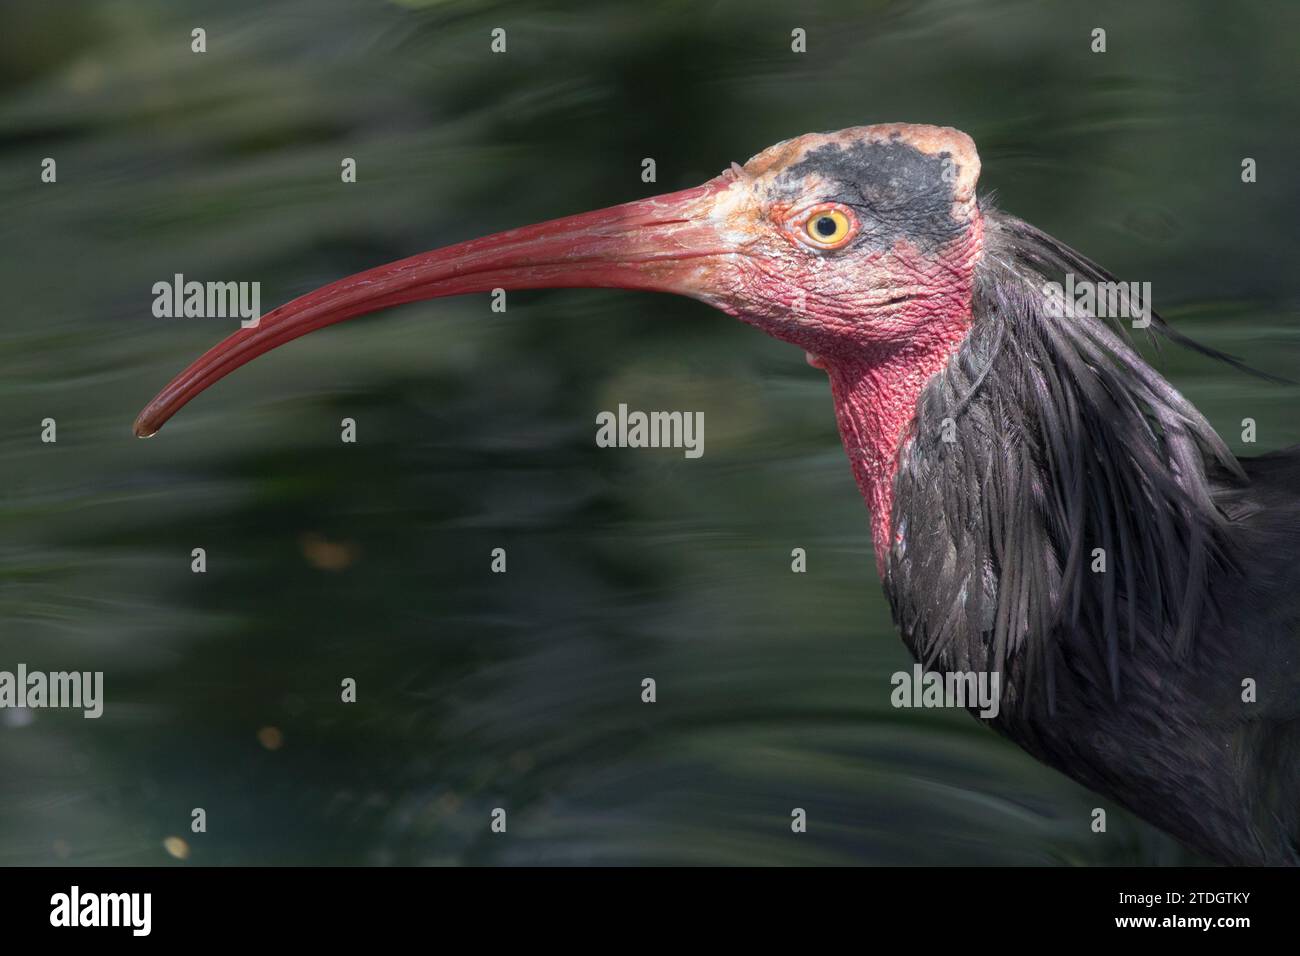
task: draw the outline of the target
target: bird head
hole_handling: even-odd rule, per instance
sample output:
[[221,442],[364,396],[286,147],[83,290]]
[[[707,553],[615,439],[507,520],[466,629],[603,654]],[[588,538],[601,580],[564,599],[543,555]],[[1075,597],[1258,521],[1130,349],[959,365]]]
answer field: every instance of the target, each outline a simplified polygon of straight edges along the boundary
[[777,144],[695,188],[502,232],[407,258],[335,282],[270,311],[254,326],[238,330],[183,370],[142,411],[135,424],[136,435],[149,436],[194,396],[249,360],[316,329],[390,306],[423,299],[484,291],[565,287],[607,287],[667,292],[697,298],[806,350],[814,364],[882,360],[886,355],[945,355],[968,325],[972,278],[981,247],[982,223],[974,194],[980,164],[971,138],[954,129],[894,123],[806,135]]
[[[882,125],[802,136],[771,147],[731,172],[731,182],[715,201],[709,215],[732,254],[705,279],[695,295],[777,337],[803,347],[821,363],[866,357],[921,346],[935,339],[936,318],[967,318],[974,266],[981,248],[982,226],[975,195],[980,163],[969,136],[953,129],[913,125]],[[946,331],[951,323],[937,322]]]

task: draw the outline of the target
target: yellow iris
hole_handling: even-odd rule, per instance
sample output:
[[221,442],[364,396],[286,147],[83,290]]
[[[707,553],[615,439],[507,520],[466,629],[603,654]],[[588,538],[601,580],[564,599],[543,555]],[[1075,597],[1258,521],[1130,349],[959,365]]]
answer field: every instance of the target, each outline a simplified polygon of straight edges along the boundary
[[835,245],[846,237],[850,229],[850,223],[847,217],[838,210],[831,209],[816,212],[808,218],[804,226],[807,236],[815,243],[821,245]]

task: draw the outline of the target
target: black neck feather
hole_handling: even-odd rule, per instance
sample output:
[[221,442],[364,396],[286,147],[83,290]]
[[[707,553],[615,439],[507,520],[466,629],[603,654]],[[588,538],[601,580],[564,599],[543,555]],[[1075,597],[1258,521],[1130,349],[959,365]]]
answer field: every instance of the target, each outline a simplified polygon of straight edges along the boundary
[[[913,434],[904,447],[895,484],[893,523],[896,543],[887,562],[886,587],[905,638],[921,662],[946,670],[993,670],[1002,673],[1005,706],[1040,704],[1054,711],[1057,697],[1087,684],[1118,697],[1127,660],[1160,661],[1184,658],[1218,611],[1206,585],[1232,559],[1226,520],[1214,501],[1214,487],[1240,480],[1240,466],[1201,414],[1139,357],[1115,326],[1095,317],[1049,308],[1043,285],[1073,272],[1075,281],[1112,282],[1113,275],[1015,217],[986,209],[985,251],[977,272],[971,333],[947,367],[928,384],[920,399]],[[1188,342],[1153,315],[1151,330],[1227,361],[1233,360]]]

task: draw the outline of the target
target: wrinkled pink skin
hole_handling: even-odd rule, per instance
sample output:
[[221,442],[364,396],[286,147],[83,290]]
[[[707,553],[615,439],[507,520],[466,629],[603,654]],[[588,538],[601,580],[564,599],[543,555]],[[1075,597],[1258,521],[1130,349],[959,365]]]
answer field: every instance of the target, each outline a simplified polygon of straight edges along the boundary
[[[273,310],[254,328],[238,330],[182,371],[142,411],[135,424],[136,435],[149,437],[193,397],[249,360],[315,329],[404,302],[501,288],[612,287],[669,292],[695,297],[808,352],[810,362],[828,373],[843,443],[870,513],[879,571],[889,551],[893,478],[923,385],[950,359],[970,327],[973,271],[982,249],[983,227],[973,195],[980,162],[968,137],[954,130],[926,126],[888,125],[809,135],[781,143],[697,188],[504,232],[415,256],[342,279]],[[927,256],[903,238],[884,251],[850,243],[832,252],[810,247],[799,232],[810,207],[825,200],[830,186],[811,174],[792,183],[780,174],[817,146],[863,137],[898,138],[931,155],[942,151],[959,159],[953,214],[967,226],[955,239]]]
[[867,343],[853,356],[821,359],[830,379],[840,434],[856,480],[869,509],[878,568],[882,578],[891,541],[893,483],[904,442],[915,416],[918,398],[926,383],[948,363],[972,325],[972,282],[974,266],[982,247],[983,223],[978,217],[960,243],[943,251],[944,259],[927,263],[936,293],[935,297],[907,302],[890,314],[878,316],[885,322],[895,321],[911,330],[908,338],[896,343]]
[[918,297],[886,305],[874,291],[859,285],[833,299],[805,294],[809,318],[795,321],[787,310],[754,308],[754,300],[764,297],[780,302],[791,288],[806,289],[816,281],[793,255],[779,281],[768,268],[749,273],[747,280],[765,288],[734,293],[734,300],[715,304],[743,320],[806,350],[809,364],[826,371],[830,381],[840,435],[861,492],[869,508],[878,569],[882,575],[891,540],[890,528],[894,478],[901,449],[915,415],[920,391],[957,350],[970,328],[974,266],[982,250],[983,224],[977,213],[966,232],[929,259],[902,241],[887,253],[859,257],[847,266],[855,271],[868,272],[895,296],[912,289]]
[[832,188],[810,176],[800,182],[801,193],[769,201],[774,180],[795,160],[826,140],[814,135],[773,147],[749,162],[729,188],[741,197],[721,202],[732,226],[725,235],[743,253],[715,265],[698,297],[774,336],[804,348],[810,365],[824,369],[829,376],[841,439],[870,514],[878,570],[883,577],[891,540],[893,485],[899,459],[923,386],[949,362],[970,329],[974,270],[983,248],[984,225],[973,196],[979,161],[965,134],[928,127],[868,127],[861,131],[875,136],[901,129],[927,152],[950,145],[970,166],[962,184],[962,207],[954,210],[967,227],[948,244],[927,255],[903,239],[884,251],[848,247],[825,254],[798,241],[798,213],[826,198]]

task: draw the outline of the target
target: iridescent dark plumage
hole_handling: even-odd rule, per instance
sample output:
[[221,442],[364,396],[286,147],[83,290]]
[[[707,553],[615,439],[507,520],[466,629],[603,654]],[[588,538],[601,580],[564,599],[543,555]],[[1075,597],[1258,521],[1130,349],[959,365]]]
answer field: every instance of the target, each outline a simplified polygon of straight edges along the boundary
[[[1003,674],[1004,699],[995,726],[1035,756],[1132,809],[1218,860],[1241,863],[1296,863],[1300,840],[1300,561],[1300,448],[1238,463],[1200,413],[1138,356],[1107,322],[1078,313],[1057,317],[1045,307],[1044,284],[1066,272],[1094,282],[1115,278],[1036,229],[1008,215],[985,209],[986,249],[976,275],[972,330],[946,369],[926,386],[896,480],[893,519],[896,536],[885,584],[906,642],[920,660],[940,670],[990,670]],[[1153,315],[1152,331],[1190,344]],[[1258,701],[1243,702],[1243,679],[1258,685]],[[1093,571],[1093,548],[1105,549],[1105,572]]]

